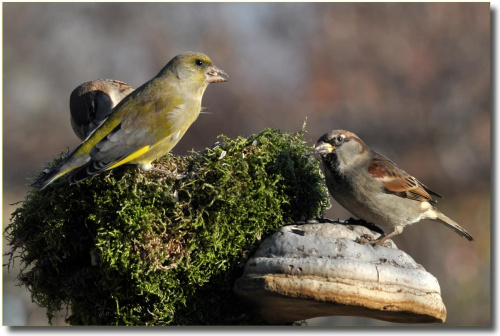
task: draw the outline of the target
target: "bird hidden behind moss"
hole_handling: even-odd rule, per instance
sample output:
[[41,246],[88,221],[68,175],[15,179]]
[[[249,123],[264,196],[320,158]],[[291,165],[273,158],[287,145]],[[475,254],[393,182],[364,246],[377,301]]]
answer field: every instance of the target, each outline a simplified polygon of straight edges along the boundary
[[[21,266],[19,281],[30,290],[33,301],[46,308],[49,320],[62,308],[69,307],[66,320],[73,325],[150,325],[245,324],[251,323],[243,306],[235,298],[232,291],[235,279],[241,274],[243,264],[262,239],[284,225],[320,215],[328,204],[328,196],[317,161],[303,138],[304,131],[290,134],[266,128],[261,133],[245,138],[230,139],[222,135],[214,147],[184,157],[169,154],[157,161],[157,167],[174,172],[172,176],[139,170],[133,166],[121,168],[71,186],[60,180],[41,192],[33,187],[15,212],[5,234],[10,246],[10,269],[17,260]],[[57,165],[59,158],[50,165]]]

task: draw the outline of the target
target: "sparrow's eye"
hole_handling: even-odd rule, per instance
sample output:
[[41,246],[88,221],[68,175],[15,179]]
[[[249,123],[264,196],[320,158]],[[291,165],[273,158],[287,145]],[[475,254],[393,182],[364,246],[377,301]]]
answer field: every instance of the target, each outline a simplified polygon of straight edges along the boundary
[[341,142],[345,139],[344,138],[342,135],[338,135],[336,138],[336,142],[340,143]]
[[195,61],[195,65],[199,67],[201,67],[203,65],[203,61],[202,61],[198,59]]

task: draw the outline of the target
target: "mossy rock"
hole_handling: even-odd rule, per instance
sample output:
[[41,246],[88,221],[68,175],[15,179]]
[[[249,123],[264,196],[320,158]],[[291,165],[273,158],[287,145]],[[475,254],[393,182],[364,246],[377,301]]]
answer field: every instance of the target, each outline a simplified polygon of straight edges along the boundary
[[[34,302],[46,308],[49,322],[57,311],[68,307],[67,321],[74,325],[167,325],[248,324],[255,323],[233,293],[234,281],[241,275],[243,264],[263,239],[281,226],[321,215],[329,200],[317,160],[303,138],[304,130],[293,134],[268,129],[246,138],[230,139],[224,136],[212,147],[183,158],[169,154],[157,161],[156,167],[174,172],[170,175],[153,172],[143,172],[133,166],[122,167],[71,186],[62,178],[42,191],[31,189],[21,205],[14,213],[5,234],[11,248],[9,267],[17,260],[21,263],[20,282],[30,290]],[[59,163],[59,157],[48,166]]]

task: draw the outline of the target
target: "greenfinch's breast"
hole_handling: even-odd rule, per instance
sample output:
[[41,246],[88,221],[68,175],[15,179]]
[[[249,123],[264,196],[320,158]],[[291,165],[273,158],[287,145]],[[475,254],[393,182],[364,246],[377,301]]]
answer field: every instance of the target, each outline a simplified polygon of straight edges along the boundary
[[144,168],[145,168],[154,160],[168,153],[180,140],[191,125],[198,117],[201,107],[201,101],[193,101],[181,106],[179,108],[174,110],[169,113],[166,119],[170,130],[169,135],[162,139],[152,146],[147,152],[131,161],[129,162],[139,164]]

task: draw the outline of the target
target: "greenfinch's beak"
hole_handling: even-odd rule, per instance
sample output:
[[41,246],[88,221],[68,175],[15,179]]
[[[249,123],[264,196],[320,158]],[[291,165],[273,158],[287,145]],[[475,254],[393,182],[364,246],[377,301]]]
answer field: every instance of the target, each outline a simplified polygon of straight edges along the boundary
[[206,81],[209,83],[225,82],[228,81],[229,76],[222,70],[217,67],[215,65],[211,66],[210,66],[205,74],[206,76]]
[[315,153],[318,154],[323,155],[327,155],[333,153],[336,147],[328,143],[324,142],[320,141],[322,142],[318,142],[316,147],[315,148]]

